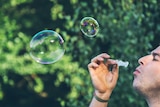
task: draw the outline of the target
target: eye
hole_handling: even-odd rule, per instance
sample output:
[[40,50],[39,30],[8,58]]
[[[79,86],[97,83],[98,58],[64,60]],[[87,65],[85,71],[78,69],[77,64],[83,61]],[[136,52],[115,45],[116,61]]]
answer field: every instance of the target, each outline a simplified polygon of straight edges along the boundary
[[154,56],[153,61],[158,61]]
[[157,57],[158,57],[158,54],[154,53],[152,54],[153,56],[153,61],[159,61]]

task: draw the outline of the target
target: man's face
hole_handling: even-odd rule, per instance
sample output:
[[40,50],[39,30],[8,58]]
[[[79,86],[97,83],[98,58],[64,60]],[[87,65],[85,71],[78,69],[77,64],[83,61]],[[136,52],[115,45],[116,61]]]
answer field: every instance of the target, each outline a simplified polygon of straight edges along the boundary
[[134,74],[134,78],[133,85],[134,88],[139,91],[143,94],[145,94],[151,91],[156,91],[160,90],[160,46],[158,47],[154,50],[152,51],[150,55],[145,56],[139,59],[139,64],[140,64],[136,69],[133,74]]

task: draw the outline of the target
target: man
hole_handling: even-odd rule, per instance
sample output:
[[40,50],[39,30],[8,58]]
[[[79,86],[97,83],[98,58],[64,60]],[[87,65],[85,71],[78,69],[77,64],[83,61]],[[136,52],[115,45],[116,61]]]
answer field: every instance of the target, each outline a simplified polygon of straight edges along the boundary
[[[105,53],[103,53],[99,55],[92,59],[90,64],[88,64],[88,67],[93,85],[95,90],[94,95],[89,107],[107,107],[111,94],[116,85],[118,79],[118,75],[119,69],[117,64],[115,60],[112,59],[111,60],[109,55]],[[147,55],[139,59],[139,65],[135,70],[133,73],[134,77],[133,84],[134,89],[141,95],[145,98],[147,102],[149,107],[160,107],[160,46],[157,47],[157,48],[152,51],[150,55]],[[113,67],[111,71],[108,69],[110,65],[113,65]],[[107,59],[107,61],[103,61],[106,59]]]

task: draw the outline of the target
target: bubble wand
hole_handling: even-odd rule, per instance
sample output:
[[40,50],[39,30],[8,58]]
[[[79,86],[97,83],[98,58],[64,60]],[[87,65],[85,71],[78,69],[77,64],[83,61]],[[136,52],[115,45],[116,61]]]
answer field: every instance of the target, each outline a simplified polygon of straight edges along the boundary
[[128,67],[129,63],[128,61],[116,60],[116,61],[119,67],[120,66]]

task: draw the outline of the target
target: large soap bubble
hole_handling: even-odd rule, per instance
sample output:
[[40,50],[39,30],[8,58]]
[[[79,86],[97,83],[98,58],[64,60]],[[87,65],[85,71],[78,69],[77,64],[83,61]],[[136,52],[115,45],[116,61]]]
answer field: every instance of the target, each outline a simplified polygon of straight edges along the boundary
[[31,47],[30,53],[31,57],[39,63],[44,64],[50,64],[55,62],[59,60],[64,54],[65,50],[63,44],[64,46],[64,41],[62,37],[59,34],[52,30],[45,30],[41,31],[34,35],[31,41],[30,42],[30,49]]

